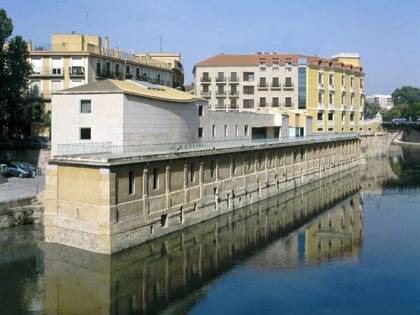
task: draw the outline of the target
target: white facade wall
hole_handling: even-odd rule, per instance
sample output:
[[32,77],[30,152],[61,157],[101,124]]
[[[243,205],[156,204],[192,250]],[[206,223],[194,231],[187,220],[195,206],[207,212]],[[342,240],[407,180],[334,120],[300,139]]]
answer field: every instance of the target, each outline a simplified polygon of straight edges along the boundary
[[130,96],[126,96],[124,100],[124,109],[123,122],[124,120],[123,141],[123,145],[152,144],[183,143],[199,142],[198,129],[200,125],[200,120],[198,114],[198,106],[195,102],[187,103],[170,102],[145,98]]
[[[52,127],[52,145],[51,152],[54,156],[58,151],[58,144],[64,144],[110,142],[116,145],[123,145],[123,107],[118,105],[123,103],[123,94],[92,94],[82,95],[78,94],[70,95],[52,95],[52,119],[51,123]],[[91,140],[80,140],[80,128],[91,128]],[[91,113],[81,113],[81,100],[88,100],[91,99]]]

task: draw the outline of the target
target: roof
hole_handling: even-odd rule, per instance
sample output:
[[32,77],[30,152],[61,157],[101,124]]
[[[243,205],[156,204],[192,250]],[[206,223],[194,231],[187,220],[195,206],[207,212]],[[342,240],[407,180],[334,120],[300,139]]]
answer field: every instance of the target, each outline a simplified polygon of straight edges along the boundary
[[[349,64],[344,64],[343,62],[339,62],[334,59],[321,58],[317,56],[312,56],[297,54],[264,53],[256,53],[252,54],[219,54],[198,63],[194,66],[193,72],[195,72],[196,67],[226,67],[249,66],[257,66],[264,62],[267,66],[271,66],[275,63],[281,66],[288,64],[295,66],[299,65],[300,59],[306,59],[306,63],[308,66],[312,66],[343,70],[355,72],[363,72],[362,67],[356,67]],[[351,56],[355,58],[356,54],[351,54]]]
[[192,102],[202,99],[191,94],[172,88],[143,81],[125,80],[126,81],[107,79],[83,85],[54,92],[54,94],[64,95],[79,94],[108,94],[123,93],[148,98],[165,100],[173,102]]

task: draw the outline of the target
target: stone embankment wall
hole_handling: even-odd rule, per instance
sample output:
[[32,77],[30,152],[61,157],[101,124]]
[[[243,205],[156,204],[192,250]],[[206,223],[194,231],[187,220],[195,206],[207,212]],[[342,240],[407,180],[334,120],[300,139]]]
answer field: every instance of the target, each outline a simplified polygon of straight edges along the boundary
[[0,203],[0,229],[20,225],[38,223],[42,222],[43,213],[44,209],[42,204],[37,197],[26,198],[17,200],[13,200]]
[[365,164],[367,159],[376,157],[385,156],[388,154],[388,150],[391,143],[396,139],[401,137],[403,133],[396,131],[398,132],[376,132],[366,133],[360,134],[361,146],[361,164]]
[[360,143],[358,137],[350,136],[346,138],[311,140],[290,143],[264,144],[255,146],[194,152],[186,152],[144,157],[123,157],[72,159],[64,159],[51,160],[47,170],[44,229],[46,242],[58,243],[100,253],[113,253],[185,228],[254,203],[269,197],[335,174],[359,165],[360,153]]

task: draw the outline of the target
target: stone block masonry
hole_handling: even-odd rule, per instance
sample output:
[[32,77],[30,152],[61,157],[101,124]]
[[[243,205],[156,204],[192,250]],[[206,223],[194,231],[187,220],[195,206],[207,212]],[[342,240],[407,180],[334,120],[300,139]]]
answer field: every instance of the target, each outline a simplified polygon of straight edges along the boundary
[[360,144],[357,136],[330,138],[295,142],[266,144],[251,146],[144,156],[109,156],[63,157],[50,160],[46,173],[46,180],[44,225],[46,242],[58,243],[98,253],[111,254],[227,213],[316,180],[330,176],[359,165],[360,153]]

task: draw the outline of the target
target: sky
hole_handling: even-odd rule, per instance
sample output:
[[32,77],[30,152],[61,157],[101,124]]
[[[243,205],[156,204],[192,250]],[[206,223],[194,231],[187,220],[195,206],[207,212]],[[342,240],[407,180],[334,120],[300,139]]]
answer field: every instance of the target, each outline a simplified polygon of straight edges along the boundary
[[406,85],[420,87],[420,0],[287,0],[96,0],[0,0],[0,6],[13,21],[14,29],[12,36],[19,35],[33,44],[46,46],[50,44],[51,34],[72,32],[109,37],[110,48],[117,48],[131,52],[180,52],[185,74],[185,85],[193,81],[192,71],[195,64],[220,53],[231,54],[250,54],[258,52],[298,53],[328,58],[339,52],[359,53],[365,77],[367,95],[378,94],[390,94],[396,89]]

